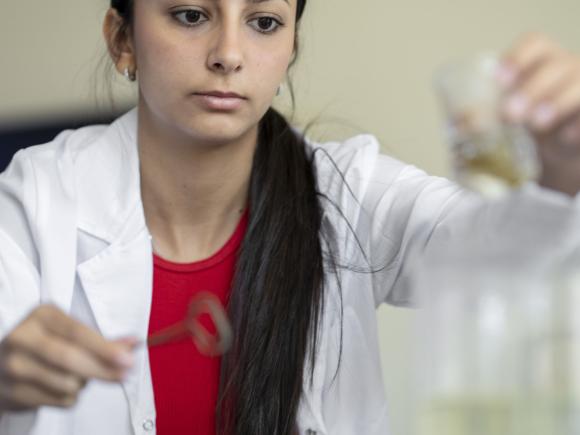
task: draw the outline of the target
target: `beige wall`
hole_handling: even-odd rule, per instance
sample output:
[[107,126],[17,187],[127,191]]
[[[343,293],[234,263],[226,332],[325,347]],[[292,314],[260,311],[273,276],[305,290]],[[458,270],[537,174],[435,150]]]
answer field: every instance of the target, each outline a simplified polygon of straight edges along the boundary
[[[430,0],[419,2],[408,0],[310,0],[303,28],[303,51],[294,79],[298,94],[298,120],[306,121],[322,114],[316,133],[320,138],[334,138],[369,131],[378,136],[387,152],[418,165],[435,174],[446,174],[446,156],[439,116],[431,88],[432,72],[444,59],[485,49],[504,49],[517,35],[529,30],[544,30],[567,46],[580,52],[580,2],[576,0],[489,0],[476,2],[453,0]],[[48,2],[4,1],[0,9],[0,51],[2,58],[0,77],[0,123],[32,112],[47,114],[73,109],[84,110],[94,106],[92,79],[104,76],[94,69],[104,49],[100,35],[101,19],[106,6],[105,0],[52,0]],[[394,435],[407,434],[406,427],[410,355],[410,325],[412,313],[385,307],[379,313],[385,375],[391,407]],[[132,90],[120,81],[116,91],[122,101],[127,101]],[[345,119],[352,127],[345,128]]]

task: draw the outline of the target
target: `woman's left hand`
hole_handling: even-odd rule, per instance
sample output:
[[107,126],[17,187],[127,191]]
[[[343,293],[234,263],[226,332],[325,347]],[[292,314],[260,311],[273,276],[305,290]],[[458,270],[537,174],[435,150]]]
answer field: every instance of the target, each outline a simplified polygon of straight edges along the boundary
[[580,56],[570,52],[544,34],[534,33],[522,38],[505,54],[499,74],[499,79],[508,93],[502,110],[509,121],[526,123],[535,136],[538,146],[538,151],[543,168],[540,180],[541,185],[573,195],[580,191]]

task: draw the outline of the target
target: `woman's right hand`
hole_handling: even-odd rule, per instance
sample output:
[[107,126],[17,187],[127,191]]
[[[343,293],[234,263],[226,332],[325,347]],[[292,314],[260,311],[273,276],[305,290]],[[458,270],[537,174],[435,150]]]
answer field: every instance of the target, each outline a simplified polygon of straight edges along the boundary
[[35,409],[41,406],[69,407],[76,403],[79,393],[90,379],[118,382],[122,380],[126,372],[132,365],[132,350],[137,341],[131,339],[114,341],[108,341],[97,332],[69,316],[53,305],[42,305],[37,308],[0,342],[0,415],[4,411],[19,411]]

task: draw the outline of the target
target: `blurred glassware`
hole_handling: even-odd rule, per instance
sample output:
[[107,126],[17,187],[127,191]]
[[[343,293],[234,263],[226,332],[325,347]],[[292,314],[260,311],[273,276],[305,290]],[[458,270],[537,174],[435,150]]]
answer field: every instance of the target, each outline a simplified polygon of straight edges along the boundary
[[446,117],[448,126],[448,139],[451,145],[452,165],[455,179],[464,186],[489,197],[501,196],[511,189],[522,185],[529,181],[537,179],[540,171],[539,163],[533,138],[523,125],[506,122],[501,115],[500,106],[503,100],[503,92],[498,79],[499,57],[494,54],[481,54],[468,58],[450,62],[438,70],[435,76],[435,87]]
[[554,258],[549,264],[515,257],[512,261],[497,253],[474,253],[462,249],[457,251],[442,252],[423,261],[414,281],[414,289],[419,292],[422,309],[418,316],[416,379],[417,383],[416,410],[416,435],[580,435],[580,300],[580,254],[576,252],[564,259]]

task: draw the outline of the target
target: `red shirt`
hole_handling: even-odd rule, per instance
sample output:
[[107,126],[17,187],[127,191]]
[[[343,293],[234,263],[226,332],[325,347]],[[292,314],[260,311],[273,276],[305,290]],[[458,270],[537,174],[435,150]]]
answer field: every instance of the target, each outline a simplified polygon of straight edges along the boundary
[[[177,342],[160,345],[149,348],[149,353],[157,416],[157,435],[215,435],[215,411],[218,394],[221,357],[205,357],[198,350],[190,338]],[[194,295],[201,291],[209,291],[217,295],[225,307],[229,297],[238,250],[247,226],[248,214],[247,209],[230,240],[213,256],[205,260],[187,264],[170,262],[154,255],[153,295],[149,327],[149,334],[181,321],[185,317],[189,302]],[[208,319],[201,318],[205,326],[211,333],[215,331]]]

